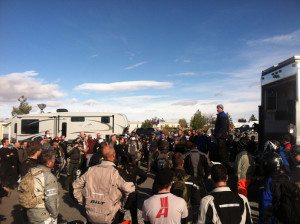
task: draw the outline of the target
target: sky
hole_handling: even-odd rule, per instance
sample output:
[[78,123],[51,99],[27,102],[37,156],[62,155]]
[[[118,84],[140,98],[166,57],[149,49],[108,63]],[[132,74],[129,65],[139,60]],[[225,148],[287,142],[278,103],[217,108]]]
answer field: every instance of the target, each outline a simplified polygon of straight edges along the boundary
[[236,120],[240,118],[249,118],[252,113],[257,116],[260,103],[260,81],[261,71],[294,55],[300,55],[300,0],[255,0],[251,1],[223,0],[208,1],[200,0],[154,0],[150,1],[142,0],[71,0],[0,0],[0,117],[10,117],[12,106],[17,106],[19,97],[24,94],[28,99],[29,104],[33,106],[32,113],[39,113],[37,103],[46,103],[46,112],[54,111],[58,108],[66,108],[70,111],[84,111],[117,112],[126,114],[130,121],[141,121],[155,117],[162,118],[169,121],[178,121],[181,117],[189,120],[198,109],[205,114],[216,114],[216,104],[222,103],[225,110]]

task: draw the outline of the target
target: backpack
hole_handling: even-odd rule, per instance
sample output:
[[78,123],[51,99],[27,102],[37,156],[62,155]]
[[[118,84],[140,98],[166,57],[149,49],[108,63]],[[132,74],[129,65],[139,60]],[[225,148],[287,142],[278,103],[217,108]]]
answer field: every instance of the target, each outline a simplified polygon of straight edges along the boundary
[[43,170],[39,170],[34,173],[33,174],[31,169],[22,179],[19,186],[19,202],[22,207],[27,208],[33,208],[37,206],[39,204],[43,203],[44,199],[43,196],[36,196],[34,193],[34,180],[35,176],[39,175],[39,174],[43,173]]
[[189,175],[182,176],[180,173],[179,175],[175,175],[174,180],[174,182],[172,186],[171,192],[175,195],[184,199],[189,207],[190,207],[190,201],[188,193],[188,189],[187,188],[186,183],[191,176]]
[[293,224],[300,223],[300,191],[299,187],[295,184],[289,181],[286,181],[279,184],[274,184],[273,187],[273,197],[272,201],[273,207],[273,213],[276,218],[280,221],[284,223],[289,223]]
[[135,160],[138,161],[140,160],[141,156],[141,154],[138,142],[136,141],[131,141],[129,144],[128,149],[128,153],[133,156],[134,156]]
[[186,157],[184,163],[184,168],[188,174],[194,176],[195,178],[200,177],[198,178],[203,178],[204,176],[203,159],[203,155],[202,155],[198,152],[191,151]]

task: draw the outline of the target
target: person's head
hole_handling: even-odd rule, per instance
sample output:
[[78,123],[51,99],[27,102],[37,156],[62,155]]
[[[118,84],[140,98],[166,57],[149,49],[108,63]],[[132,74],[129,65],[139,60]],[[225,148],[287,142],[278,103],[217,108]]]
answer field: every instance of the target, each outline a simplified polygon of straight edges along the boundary
[[181,153],[178,153],[174,154],[174,155],[172,159],[173,164],[173,168],[182,168],[184,164],[184,159],[182,154]]
[[156,176],[155,179],[155,181],[157,185],[159,191],[163,190],[170,191],[172,184],[174,176],[174,174],[171,169],[167,168],[163,168],[165,169],[160,170]]
[[45,136],[46,138],[50,138],[51,136],[50,135],[50,131],[48,130],[46,131],[45,132]]
[[217,107],[217,112],[220,113],[224,111],[224,106],[222,104],[218,104]]
[[116,156],[115,150],[114,150],[113,146],[109,145],[108,145],[104,146],[104,147],[102,151],[104,160],[111,161],[111,162],[115,162]]
[[120,137],[119,140],[119,144],[121,144],[121,145],[125,144],[125,141],[124,137]]
[[213,166],[212,165],[211,172],[211,177],[214,183],[216,184],[224,182],[226,183],[228,179],[228,177],[227,170],[225,166],[221,164],[217,164]]
[[28,141],[25,141],[25,140],[21,142],[20,145],[23,149],[26,149],[28,145]]
[[5,148],[9,146],[9,139],[7,138],[3,138],[1,142],[1,143],[3,146]]
[[54,138],[52,141],[52,145],[55,149],[56,148],[59,146],[59,139],[58,138]]
[[16,141],[14,144],[14,147],[17,149],[19,149],[21,146],[20,142]]
[[189,150],[196,148],[197,148],[197,145],[194,143],[190,141],[187,141],[185,145],[185,147]]
[[255,136],[252,135],[251,137],[251,141],[255,141]]
[[198,129],[197,131],[197,135],[202,136],[203,134],[203,130],[202,129]]
[[85,137],[85,132],[81,131],[80,134],[80,136],[83,140]]
[[41,153],[41,144],[38,142],[30,142],[27,148],[28,157],[33,158],[37,158]]
[[169,146],[170,148],[169,142],[165,141],[163,141],[159,144],[158,145],[158,149],[162,151],[167,151],[168,153],[169,149]]
[[178,131],[178,136],[182,136],[183,135],[183,131],[181,130]]
[[117,140],[117,136],[115,134],[111,136],[111,140],[112,142],[116,142]]
[[40,164],[41,164],[47,167],[52,168],[53,168],[55,164],[55,160],[56,152],[54,150],[50,149],[46,149],[42,151],[39,157],[39,160]]
[[99,133],[97,133],[96,137],[97,135],[97,139],[101,139],[101,134]]
[[104,147],[108,145],[108,143],[104,141],[103,140],[100,144],[100,148],[102,151]]

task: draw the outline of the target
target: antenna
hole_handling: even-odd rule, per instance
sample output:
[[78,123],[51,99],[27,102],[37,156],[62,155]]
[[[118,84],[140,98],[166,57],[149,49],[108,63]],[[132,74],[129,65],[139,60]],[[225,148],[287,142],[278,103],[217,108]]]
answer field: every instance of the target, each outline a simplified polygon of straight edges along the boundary
[[46,104],[37,104],[37,105],[41,111],[40,113],[44,113],[44,111],[42,111],[46,108]]

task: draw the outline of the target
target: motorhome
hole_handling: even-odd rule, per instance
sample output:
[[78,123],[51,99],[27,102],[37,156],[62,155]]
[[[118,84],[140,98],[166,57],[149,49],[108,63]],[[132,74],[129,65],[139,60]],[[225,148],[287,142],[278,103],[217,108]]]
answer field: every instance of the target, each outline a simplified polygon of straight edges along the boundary
[[129,123],[127,117],[123,114],[118,113],[96,112],[69,112],[66,110],[57,110],[57,113],[43,113],[37,114],[17,115],[11,119],[11,137],[17,140],[34,139],[43,136],[48,129],[50,131],[51,137],[64,135],[68,139],[75,139],[82,130],[87,134],[92,134],[93,137],[96,137],[96,133],[101,133],[102,137],[107,138],[113,134],[117,134],[118,135],[123,134],[129,129]]
[[260,141],[264,142],[267,140],[279,139],[284,135],[290,133],[293,138],[294,143],[300,144],[300,106],[299,102],[300,96],[300,85],[299,81],[300,63],[300,56],[295,56],[286,60],[263,71],[261,77],[261,106],[259,107],[260,133]]

